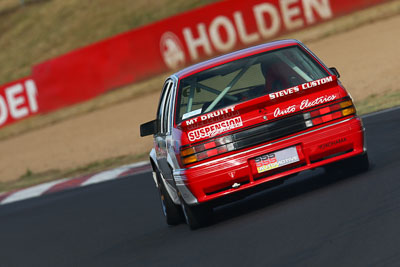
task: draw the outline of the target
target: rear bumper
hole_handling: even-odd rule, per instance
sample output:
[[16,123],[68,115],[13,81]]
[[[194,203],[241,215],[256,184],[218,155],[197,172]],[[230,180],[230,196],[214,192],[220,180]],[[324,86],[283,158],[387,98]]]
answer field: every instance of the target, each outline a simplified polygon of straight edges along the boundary
[[[244,191],[251,188],[275,184],[271,181],[279,182],[280,179],[302,171],[319,167],[340,160],[352,157],[361,154],[365,152],[364,141],[364,131],[361,120],[357,117],[353,117],[332,124],[283,138],[278,140],[242,150],[208,162],[196,165],[190,168],[175,170],[174,173],[176,184],[184,199],[189,204],[193,204],[211,201],[229,195]],[[254,166],[254,158],[269,153],[275,152],[290,147],[296,147],[298,153],[299,161],[289,165],[258,174]]]

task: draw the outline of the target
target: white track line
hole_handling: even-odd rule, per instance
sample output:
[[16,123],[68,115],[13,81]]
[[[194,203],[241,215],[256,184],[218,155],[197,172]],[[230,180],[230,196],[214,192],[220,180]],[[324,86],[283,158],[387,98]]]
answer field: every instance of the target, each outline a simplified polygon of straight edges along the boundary
[[[14,202],[31,198],[40,196],[47,191],[55,186],[68,180],[75,179],[73,178],[67,178],[63,179],[38,185],[17,191],[11,194],[5,198],[1,201],[0,200],[0,205]],[[115,169],[102,172],[94,175],[80,185],[78,186],[85,186],[93,184],[99,183],[118,178],[121,174],[131,169],[140,167],[150,164],[146,161],[142,161],[144,162],[140,162],[119,167]],[[6,192],[1,192],[0,197],[8,193]],[[141,171],[137,173],[141,173],[145,171]]]
[[63,182],[68,179],[63,179],[61,180],[55,181],[42,184],[18,191],[12,194],[6,198],[1,201],[0,204],[4,204],[22,200],[39,196],[52,187],[57,184]]
[[102,182],[114,179],[120,175],[122,173],[128,170],[130,168],[128,167],[121,167],[119,168],[103,172],[100,173],[93,176],[80,185],[83,186],[85,186]]
[[134,164],[124,165],[119,168],[125,168],[125,167],[130,169],[131,168],[142,167],[140,166],[150,165],[150,162],[148,161],[140,161],[142,162],[132,163]]
[[116,169],[114,169],[102,172],[95,175],[90,178],[83,183],[82,182],[81,186],[85,186],[102,182],[114,179],[124,172],[129,170],[133,168],[144,166],[150,163],[144,161],[142,162],[140,162],[128,165],[123,166]]

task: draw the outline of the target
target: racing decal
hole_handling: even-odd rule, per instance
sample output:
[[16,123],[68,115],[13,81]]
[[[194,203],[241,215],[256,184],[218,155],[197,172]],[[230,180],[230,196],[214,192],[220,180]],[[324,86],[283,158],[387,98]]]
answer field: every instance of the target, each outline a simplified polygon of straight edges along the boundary
[[317,80],[302,84],[301,87],[304,90],[308,89],[324,84],[328,83],[333,81],[333,76],[330,76]]
[[274,113],[274,117],[277,117],[285,115],[296,112],[296,105],[291,105],[293,106],[290,106],[286,108],[281,110],[279,107],[275,109]]
[[240,115],[239,111],[235,111],[235,106],[232,106],[208,113],[185,121],[186,127],[190,130],[202,127],[210,124],[219,122],[223,120],[227,120],[236,117]]
[[204,121],[211,118],[217,118],[222,115],[228,114],[232,112],[234,112],[234,106],[230,107],[224,108],[210,113],[200,116],[201,121]]
[[337,139],[337,140],[326,143],[325,144],[319,145],[319,149],[326,149],[339,144],[347,141],[347,140],[344,136],[344,138]]
[[239,116],[234,118],[223,121],[203,127],[189,132],[188,137],[190,141],[195,141],[203,138],[210,137],[217,135],[217,134],[243,126],[242,118]]
[[272,100],[277,98],[289,95],[300,91],[300,88],[297,86],[294,87],[286,89],[276,92],[269,94],[269,98]]
[[305,109],[318,105],[326,103],[332,101],[336,99],[336,95],[331,95],[329,96],[323,96],[319,97],[312,101],[311,101],[307,99],[302,101],[300,107],[301,110]]
[[320,79],[306,83],[276,92],[268,94],[271,101],[272,100],[282,97],[290,95],[296,93],[301,91],[299,90],[304,90],[308,89],[334,81],[333,80],[333,76],[330,76]]
[[327,95],[318,97],[312,100],[306,99],[301,102],[298,109],[297,110],[297,105],[288,106],[288,107],[281,109],[283,108],[276,108],[273,114],[275,118],[281,116],[287,115],[295,112],[299,110],[303,110],[309,108],[335,100],[338,97],[334,94],[330,95]]

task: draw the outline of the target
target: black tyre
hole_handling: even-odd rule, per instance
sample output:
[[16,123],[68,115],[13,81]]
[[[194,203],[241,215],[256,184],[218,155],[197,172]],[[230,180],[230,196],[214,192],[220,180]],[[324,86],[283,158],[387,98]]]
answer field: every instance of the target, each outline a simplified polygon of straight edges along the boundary
[[364,172],[368,170],[370,166],[369,158],[367,153],[363,153],[365,154],[360,155],[344,160],[337,162],[336,162],[325,167],[326,171],[329,172],[348,172],[356,174],[356,173],[360,173]]
[[204,226],[210,225],[212,217],[213,210],[212,212],[212,207],[206,204],[204,204],[192,206],[187,205],[183,199],[181,199],[182,207],[186,223],[188,224],[191,230],[194,230]]
[[158,189],[160,197],[162,211],[166,219],[167,224],[170,225],[176,225],[184,221],[184,218],[182,210],[180,206],[175,204],[172,200],[167,191],[165,188],[165,186],[160,177],[158,177]]
[[367,153],[364,153],[364,154],[351,158],[346,161],[345,162],[345,166],[343,167],[349,171],[356,173],[360,173],[364,172],[368,170],[370,166],[369,158]]

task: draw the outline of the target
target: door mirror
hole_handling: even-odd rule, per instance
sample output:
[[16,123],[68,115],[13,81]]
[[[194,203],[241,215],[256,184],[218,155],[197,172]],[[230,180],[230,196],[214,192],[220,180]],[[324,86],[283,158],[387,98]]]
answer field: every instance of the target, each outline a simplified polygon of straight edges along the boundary
[[332,68],[329,68],[334,75],[338,77],[336,78],[340,78],[340,75],[338,71],[335,67],[330,67]]
[[156,134],[158,131],[158,125],[157,120],[153,120],[153,121],[148,122],[141,125],[140,126],[140,135],[141,137]]

